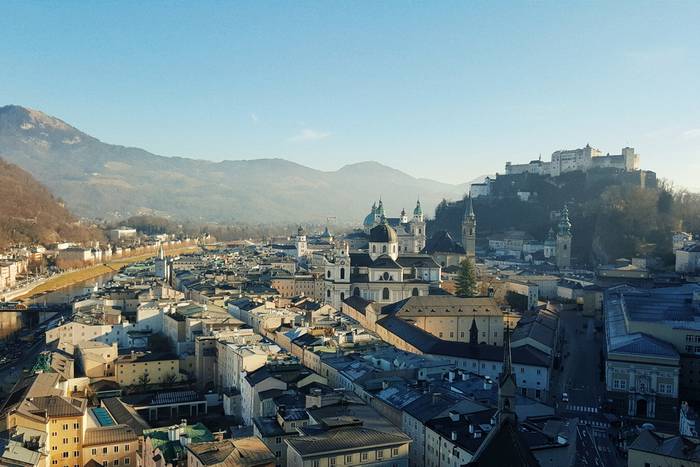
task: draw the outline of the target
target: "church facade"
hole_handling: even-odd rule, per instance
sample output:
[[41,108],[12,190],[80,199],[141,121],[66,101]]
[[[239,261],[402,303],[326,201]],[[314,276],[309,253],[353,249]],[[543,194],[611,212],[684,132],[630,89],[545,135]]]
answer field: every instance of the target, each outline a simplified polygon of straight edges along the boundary
[[380,199],[378,203],[373,204],[370,212],[365,218],[363,225],[363,229],[366,234],[370,233],[371,229],[379,225],[385,220],[387,224],[391,226],[397,234],[399,253],[418,253],[426,246],[426,225],[422,208],[419,199],[410,218],[404,209],[402,209],[400,216],[395,218],[386,217],[382,200]]
[[[425,232],[422,212],[419,203],[414,212],[414,221],[405,232],[413,230],[416,235],[411,235],[412,239],[404,238],[404,244],[398,233],[389,223],[388,219],[382,216],[377,224],[368,229],[368,248],[364,251],[351,251],[347,242],[343,243],[333,254],[326,258],[324,279],[325,285],[324,302],[340,309],[343,300],[353,295],[382,304],[392,303],[414,296],[428,295],[431,287],[440,287],[441,268],[430,255],[417,253],[418,242],[417,238],[421,237],[424,245]],[[381,203],[372,210],[384,213]],[[374,220],[367,216],[365,225]],[[407,226],[409,222],[402,222],[401,226]]]

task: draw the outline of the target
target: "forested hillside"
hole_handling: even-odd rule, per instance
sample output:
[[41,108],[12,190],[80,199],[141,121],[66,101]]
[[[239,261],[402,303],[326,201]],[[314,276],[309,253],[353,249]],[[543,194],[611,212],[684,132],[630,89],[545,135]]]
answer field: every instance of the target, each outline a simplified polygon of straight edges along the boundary
[[[700,195],[674,189],[663,183],[643,183],[626,175],[610,172],[605,176],[578,172],[555,178],[536,176],[519,177],[518,181],[505,179],[508,183],[498,187],[495,196],[475,198],[474,203],[477,220],[477,234],[479,243],[484,247],[490,234],[509,229],[524,230],[540,240],[544,239],[548,230],[557,223],[552,216],[566,203],[569,208],[572,223],[574,255],[579,261],[593,265],[609,262],[617,258],[641,255],[657,257],[665,264],[671,264],[673,260],[671,237],[674,230],[700,232]],[[429,234],[443,229],[460,238],[459,231],[465,204],[463,200],[456,202],[444,201],[437,206],[435,219],[428,223]],[[531,193],[527,202],[518,198],[517,192]],[[504,189],[505,185],[513,186],[512,190]]]
[[84,226],[50,193],[48,189],[39,183],[28,173],[17,166],[0,159],[0,249],[14,243],[55,242],[60,240],[75,241],[83,241],[102,238],[101,232],[97,229]]

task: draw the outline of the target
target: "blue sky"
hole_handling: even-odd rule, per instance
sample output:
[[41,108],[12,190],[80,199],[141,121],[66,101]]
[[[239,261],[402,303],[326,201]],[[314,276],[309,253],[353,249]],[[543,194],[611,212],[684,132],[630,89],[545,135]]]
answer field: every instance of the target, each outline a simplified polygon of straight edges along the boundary
[[328,171],[356,161],[376,160],[416,175],[455,183],[503,170],[504,161],[524,161],[562,149],[591,145],[611,154],[630,144],[642,155],[642,165],[683,186],[700,189],[700,2],[404,2],[155,2],[0,2],[0,104],[19,104],[46,111],[107,142],[141,147],[156,153],[218,160],[281,157]]

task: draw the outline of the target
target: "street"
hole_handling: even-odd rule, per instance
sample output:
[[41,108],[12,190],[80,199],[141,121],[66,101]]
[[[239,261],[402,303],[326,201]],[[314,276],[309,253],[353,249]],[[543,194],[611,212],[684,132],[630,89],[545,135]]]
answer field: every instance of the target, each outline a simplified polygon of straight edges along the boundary
[[[602,333],[596,331],[593,318],[583,317],[575,310],[562,310],[560,314],[560,332],[565,340],[561,350],[563,369],[554,379],[552,385],[557,401],[557,413],[567,417],[578,417],[579,421],[577,432],[577,465],[588,465],[612,467],[626,465],[625,461],[620,457],[614,444],[610,437],[610,427],[608,418],[602,413],[602,406],[605,399],[605,385],[601,380],[600,355],[603,343]],[[562,396],[566,392],[569,401],[562,401]]]

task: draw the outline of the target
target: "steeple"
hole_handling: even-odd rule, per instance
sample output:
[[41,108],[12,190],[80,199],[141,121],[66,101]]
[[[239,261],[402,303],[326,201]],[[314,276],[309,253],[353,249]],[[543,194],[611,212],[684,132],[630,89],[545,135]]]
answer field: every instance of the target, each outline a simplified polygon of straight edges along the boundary
[[510,342],[510,330],[509,325],[506,325],[504,335],[503,354],[504,352],[502,371],[499,380],[499,396],[497,417],[499,423],[507,419],[516,420],[515,407],[515,401],[517,389],[517,385],[512,366],[512,360]]
[[418,220],[423,221],[423,213],[420,201],[421,200],[417,199],[416,207],[414,208],[413,215],[414,219]]
[[478,327],[476,323],[475,318],[473,318],[469,333],[469,344],[476,345],[478,342]]
[[468,218],[475,218],[475,216],[473,208],[473,204],[471,195],[468,196],[467,208],[465,213],[465,217]]
[[462,222],[462,245],[464,248],[466,255],[473,258],[475,257],[476,237],[476,218],[473,207],[472,197],[469,195],[465,202],[465,207],[464,216]]
[[159,243],[158,259],[161,260],[162,260],[165,258],[164,251],[162,243]]

